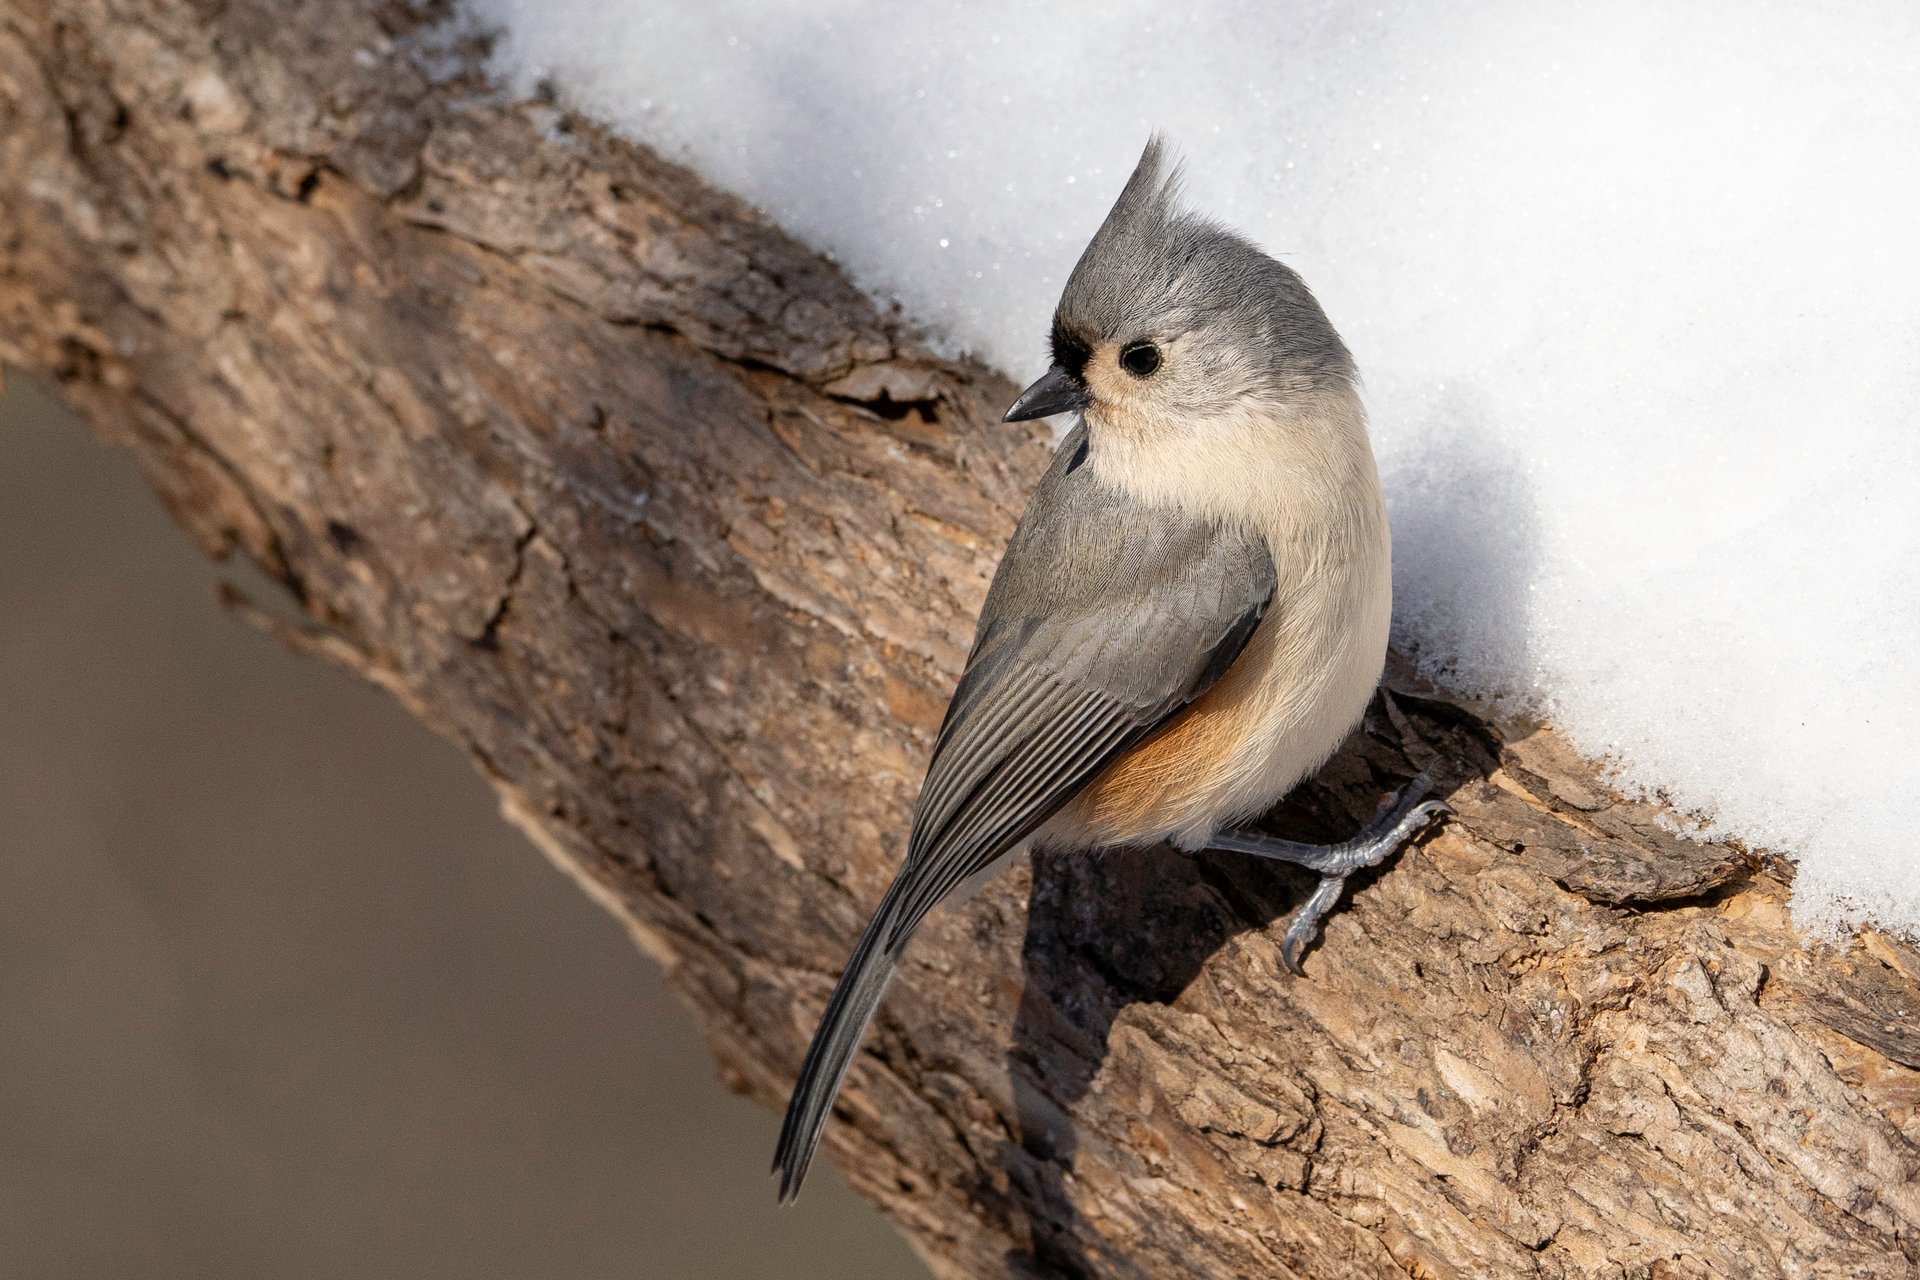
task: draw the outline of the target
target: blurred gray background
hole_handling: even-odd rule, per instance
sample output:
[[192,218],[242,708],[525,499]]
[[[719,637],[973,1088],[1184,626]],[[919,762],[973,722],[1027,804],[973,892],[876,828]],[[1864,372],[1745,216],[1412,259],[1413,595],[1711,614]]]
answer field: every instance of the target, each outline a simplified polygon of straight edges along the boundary
[[0,1275],[12,1280],[113,1277],[836,1277],[923,1277],[925,1269],[875,1213],[819,1168],[797,1209],[777,1210],[766,1172],[777,1120],[718,1086],[690,1016],[626,935],[497,816],[492,795],[459,755],[369,685],[284,651],[216,607],[218,576],[168,521],[128,460],[98,443],[42,390],[10,370],[0,402]]

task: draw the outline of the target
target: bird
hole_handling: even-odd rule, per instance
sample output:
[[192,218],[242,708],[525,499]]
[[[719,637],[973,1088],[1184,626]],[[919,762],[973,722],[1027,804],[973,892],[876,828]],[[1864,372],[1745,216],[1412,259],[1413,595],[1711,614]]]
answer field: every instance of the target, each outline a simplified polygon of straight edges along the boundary
[[1062,852],[1169,843],[1182,851],[1221,850],[1301,865],[1320,879],[1290,920],[1279,951],[1293,973],[1353,871],[1378,864],[1448,810],[1421,776],[1394,794],[1356,837],[1329,846],[1286,841],[1245,826],[1321,765],[1360,721],[1385,664],[1392,600],[1390,531],[1351,354],[1300,275],[1231,229],[1185,206],[1181,166],[1155,133],[1066,281],[1051,324],[1049,369],[1011,404],[1005,422],[1075,415],[1017,525],[991,583],[915,807],[906,855],[832,993],[791,1094],[772,1164],[782,1203],[796,1198],[858,1045],[912,934],[931,909],[1029,842]]

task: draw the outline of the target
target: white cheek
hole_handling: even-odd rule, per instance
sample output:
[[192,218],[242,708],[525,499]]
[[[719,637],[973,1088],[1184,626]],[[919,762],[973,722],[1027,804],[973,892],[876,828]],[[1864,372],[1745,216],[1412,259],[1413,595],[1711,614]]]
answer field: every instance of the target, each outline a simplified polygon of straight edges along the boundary
[[1168,505],[1257,526],[1276,538],[1307,531],[1327,521],[1344,522],[1357,506],[1377,506],[1378,486],[1362,409],[1350,389],[1334,389],[1284,405],[1265,405],[1242,398],[1219,411],[1195,415],[1180,409],[1161,409],[1142,396],[1118,402],[1098,398],[1087,414],[1091,440],[1090,461],[1096,475],[1140,501],[1153,505]]
[[1118,363],[1119,347],[1103,343],[1089,361],[1084,375],[1097,403],[1106,410],[1105,416],[1116,422],[1159,423],[1167,431],[1219,417],[1230,417],[1253,393],[1259,382],[1252,361],[1239,353],[1224,356],[1214,351],[1204,360],[1189,341],[1182,338],[1164,346],[1161,365],[1153,374],[1142,376],[1127,373]]

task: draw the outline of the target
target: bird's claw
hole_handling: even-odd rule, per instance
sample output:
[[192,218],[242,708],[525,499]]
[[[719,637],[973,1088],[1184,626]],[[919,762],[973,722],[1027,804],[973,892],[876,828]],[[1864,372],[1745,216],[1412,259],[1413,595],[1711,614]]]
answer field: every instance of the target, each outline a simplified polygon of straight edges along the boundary
[[1313,892],[1292,916],[1280,945],[1280,956],[1285,966],[1294,976],[1304,978],[1303,956],[1318,935],[1322,921],[1338,901],[1351,870],[1378,865],[1399,848],[1422,833],[1438,819],[1455,812],[1444,800],[1429,800],[1419,804],[1378,835],[1369,855],[1350,869],[1337,874],[1323,874]]
[[1282,939],[1280,950],[1282,959],[1289,971],[1299,978],[1305,976],[1301,961],[1307,948],[1318,935],[1321,921],[1337,902],[1347,879],[1347,874],[1322,876],[1311,895],[1295,912]]

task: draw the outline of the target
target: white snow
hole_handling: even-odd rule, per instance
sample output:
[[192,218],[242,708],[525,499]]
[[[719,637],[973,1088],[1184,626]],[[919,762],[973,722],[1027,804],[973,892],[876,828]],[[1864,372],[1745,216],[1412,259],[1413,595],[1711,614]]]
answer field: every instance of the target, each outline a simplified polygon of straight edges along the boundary
[[1707,829],[1796,855],[1799,919],[1816,928],[1864,917],[1919,935],[1920,591],[1920,8],[1909,3],[1479,4],[961,4],[471,0],[480,21],[504,27],[498,66],[520,90],[549,77],[569,100],[752,200],[928,326],[1020,378],[1038,373],[1056,291],[1152,129],[1163,128],[1188,157],[1191,201],[1243,229],[1304,273],[1363,368],[1396,530],[1397,637],[1431,671],[1464,692],[1524,700],[1639,785],[1708,820]]

